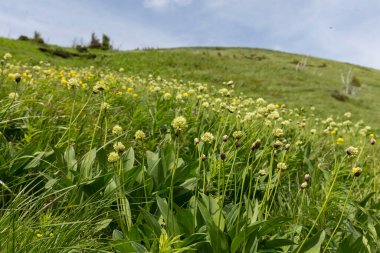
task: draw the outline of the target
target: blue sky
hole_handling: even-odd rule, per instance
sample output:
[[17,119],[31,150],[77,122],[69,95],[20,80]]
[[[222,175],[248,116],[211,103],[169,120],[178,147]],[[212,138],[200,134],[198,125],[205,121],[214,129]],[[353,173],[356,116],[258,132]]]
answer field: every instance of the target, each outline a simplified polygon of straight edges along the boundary
[[63,1],[51,0],[0,0],[0,36],[16,38],[21,34],[31,36],[36,29],[48,43],[70,46],[74,41],[88,43],[91,33],[96,32],[99,37],[104,33],[110,36],[115,48],[122,49],[131,49],[148,47],[213,46],[237,46],[266,48],[315,56],[363,65],[380,69],[380,0],[374,0],[178,0],[67,0]]

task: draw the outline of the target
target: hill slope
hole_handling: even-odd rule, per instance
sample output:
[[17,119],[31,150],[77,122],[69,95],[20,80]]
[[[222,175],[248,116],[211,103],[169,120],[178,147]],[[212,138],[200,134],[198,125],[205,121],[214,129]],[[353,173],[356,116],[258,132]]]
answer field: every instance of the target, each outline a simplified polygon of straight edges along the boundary
[[[292,106],[315,106],[317,114],[324,116],[332,114],[342,114],[347,111],[353,112],[353,120],[362,119],[375,126],[380,124],[380,118],[373,116],[379,114],[380,102],[380,71],[374,69],[307,56],[261,49],[245,48],[185,48],[140,50],[112,52],[93,50],[87,53],[78,53],[73,49],[49,46],[47,51],[43,52],[39,49],[41,45],[26,41],[18,41],[0,38],[0,54],[7,52],[13,53],[14,57],[22,62],[34,63],[43,60],[57,65],[68,66],[88,66],[92,65],[116,69],[123,68],[127,73],[142,75],[159,75],[168,79],[173,78],[205,82],[220,87],[225,85],[223,83],[233,79],[236,90],[255,97],[262,97],[271,101]],[[360,88],[356,89],[356,94],[345,98],[344,93],[344,86],[341,79],[342,75],[347,77],[350,69],[355,77],[359,80]],[[65,56],[61,53],[70,53]]]

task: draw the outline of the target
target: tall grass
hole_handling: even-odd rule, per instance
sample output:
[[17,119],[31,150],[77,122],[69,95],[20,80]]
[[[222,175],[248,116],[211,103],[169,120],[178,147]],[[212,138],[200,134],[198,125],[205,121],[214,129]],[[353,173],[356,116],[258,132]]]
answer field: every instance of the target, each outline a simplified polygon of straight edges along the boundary
[[8,58],[2,64],[0,100],[0,245],[3,252],[283,252],[376,252],[380,250],[378,232],[379,227],[378,165],[376,133],[362,122],[350,122],[350,113],[322,119],[315,115],[313,109],[300,109],[269,103],[262,99],[239,95],[229,86],[218,90],[202,83],[165,80],[157,76],[131,76],[105,69],[56,67],[44,62],[34,66],[20,65]]

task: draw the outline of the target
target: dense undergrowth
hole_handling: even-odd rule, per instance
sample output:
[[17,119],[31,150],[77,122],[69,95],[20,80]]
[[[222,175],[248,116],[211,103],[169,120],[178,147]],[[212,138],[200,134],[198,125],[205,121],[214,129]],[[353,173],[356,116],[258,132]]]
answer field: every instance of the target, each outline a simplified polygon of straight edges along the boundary
[[0,252],[258,252],[379,252],[380,215],[378,165],[376,133],[362,122],[350,122],[351,113],[323,118],[314,115],[314,108],[297,109],[238,94],[233,88],[233,82],[225,83],[225,88],[216,88],[207,84],[177,80],[165,80],[157,76],[138,77],[95,67],[81,68],[54,67],[45,61],[35,65],[20,65],[7,54],[2,60],[0,78]]

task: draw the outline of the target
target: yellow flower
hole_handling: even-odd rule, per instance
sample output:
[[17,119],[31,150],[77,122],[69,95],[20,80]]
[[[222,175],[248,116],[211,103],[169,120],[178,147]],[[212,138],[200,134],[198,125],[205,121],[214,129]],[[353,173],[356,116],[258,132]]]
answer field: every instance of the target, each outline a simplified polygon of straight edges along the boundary
[[124,143],[118,142],[116,142],[113,146],[114,150],[117,152],[121,152],[125,151],[126,148],[125,147],[123,144]]
[[355,177],[361,176],[360,175],[362,172],[362,168],[360,167],[354,167],[353,169],[352,167],[352,172]]
[[133,90],[133,88],[129,87],[127,88],[127,92],[131,93]]
[[36,234],[37,238],[42,238],[44,235],[42,233],[38,233]]
[[183,97],[188,97],[190,95],[186,92],[185,92],[183,93],[182,94]]
[[54,235],[55,234],[51,232],[50,234],[49,232],[49,237],[53,237]]
[[9,53],[5,53],[3,57],[3,59],[7,60],[8,59],[12,58],[12,55]]
[[146,135],[145,134],[142,130],[137,130],[135,133],[135,139],[137,140],[141,140],[145,139]]
[[287,167],[287,165],[285,163],[281,162],[277,164],[277,169],[281,170],[285,170]]
[[121,126],[117,125],[115,125],[112,130],[112,133],[115,135],[120,135],[121,134],[123,130]]
[[340,137],[338,138],[337,139],[337,144],[342,144],[344,141],[344,139]]
[[234,131],[236,132],[232,132],[234,133],[232,134],[235,139],[239,139],[243,137],[244,133],[241,131]]
[[171,123],[172,127],[177,131],[184,131],[187,127],[187,121],[183,116],[179,116],[175,118],[174,118],[172,122]]
[[120,158],[119,154],[116,152],[111,152],[108,156],[108,162],[112,163],[118,161]]
[[279,137],[283,135],[283,130],[279,128],[275,129],[274,129],[272,133],[275,137]]
[[19,94],[14,92],[11,92],[8,96],[9,99],[14,100],[18,99],[19,98]]
[[213,141],[214,137],[212,133],[208,132],[204,133],[201,137],[202,141],[203,141],[207,143],[211,143]]

